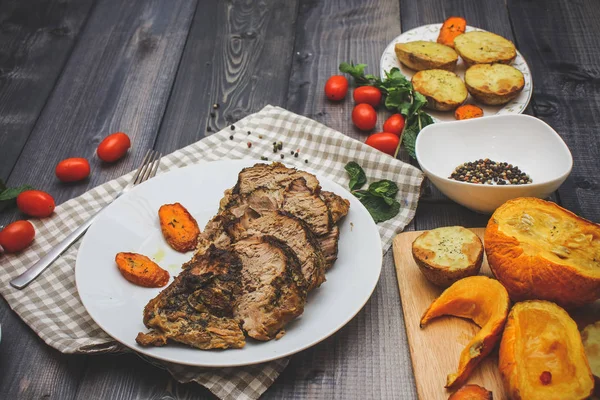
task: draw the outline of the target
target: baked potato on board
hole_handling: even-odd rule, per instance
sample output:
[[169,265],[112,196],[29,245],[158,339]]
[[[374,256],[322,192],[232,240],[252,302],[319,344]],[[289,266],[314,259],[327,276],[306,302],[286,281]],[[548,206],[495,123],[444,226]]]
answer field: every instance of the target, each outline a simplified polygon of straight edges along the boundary
[[[395,51],[395,47],[396,43],[403,43],[420,40],[432,42],[436,42],[442,23],[434,24],[421,26],[403,33],[389,43],[382,55],[380,65],[380,72],[383,77],[385,72],[396,66],[410,80],[416,72],[398,61]],[[518,96],[505,105],[489,106],[476,101],[470,94],[465,104],[474,104],[482,108],[484,112],[484,117],[499,114],[513,114],[522,113],[529,102],[532,92],[532,82],[530,70],[521,54],[517,50],[517,56],[511,65],[518,69],[523,73],[525,82],[524,88]],[[452,112],[444,111],[427,111],[437,122],[456,121]],[[454,71],[457,75],[464,79],[464,74],[467,68],[463,60],[459,57],[456,67]],[[480,29],[467,25],[466,32],[476,31]]]

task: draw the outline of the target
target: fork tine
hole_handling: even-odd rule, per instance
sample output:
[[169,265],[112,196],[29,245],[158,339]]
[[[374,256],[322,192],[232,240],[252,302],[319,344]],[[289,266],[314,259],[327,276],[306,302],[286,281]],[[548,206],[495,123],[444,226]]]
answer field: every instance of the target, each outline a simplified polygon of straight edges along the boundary
[[150,172],[149,178],[156,176],[157,171],[160,164],[160,161],[162,157],[162,153],[159,152],[155,163],[151,171]]
[[146,164],[149,157],[152,151],[152,149],[149,149],[145,155],[143,159],[141,164],[136,173],[132,179],[132,184],[135,185],[138,178],[143,168]]
[[159,152],[153,151],[150,159],[146,166],[145,170],[143,172],[140,177],[140,181],[139,183],[145,182],[149,177],[152,169],[153,163],[156,161],[158,153]]
[[135,185],[139,184],[145,180],[144,175],[145,175],[148,168],[152,161],[154,155],[154,151],[153,150],[149,150],[148,155],[148,157],[140,168],[139,173],[139,175],[133,183]]

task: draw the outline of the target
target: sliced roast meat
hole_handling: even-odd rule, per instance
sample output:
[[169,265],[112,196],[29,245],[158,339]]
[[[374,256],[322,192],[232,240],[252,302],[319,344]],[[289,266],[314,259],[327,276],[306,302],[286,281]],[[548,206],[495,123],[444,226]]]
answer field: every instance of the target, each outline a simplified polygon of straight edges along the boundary
[[186,344],[201,349],[215,349],[240,348],[245,345],[245,336],[233,314],[236,301],[242,294],[241,278],[242,262],[235,252],[219,249],[213,245],[208,248],[204,254],[196,254],[191,261],[187,263],[184,269],[166,289],[148,303],[144,309],[144,323],[151,331],[147,333],[139,333],[136,340],[140,345],[151,346],[160,346],[166,344],[168,339]]
[[258,340],[265,341],[275,338],[287,323],[303,313],[307,293],[298,258],[290,248],[282,242],[271,236],[254,236],[235,242],[232,246],[232,250],[237,253],[242,263],[241,277],[242,281],[242,293],[238,298],[234,312],[235,316],[248,336]]
[[306,281],[309,290],[319,286],[325,281],[325,260],[317,240],[310,230],[301,220],[281,211],[265,212],[260,216],[256,218],[246,215],[234,221],[230,221],[225,228],[227,232],[235,241],[254,236],[262,236],[267,235],[272,236],[281,241],[293,250],[300,262],[302,273]]
[[312,192],[319,193],[320,187],[318,180],[315,176],[307,172],[289,168],[280,163],[275,162],[271,164],[257,164],[251,167],[245,168],[239,173],[237,182],[232,192],[234,194],[247,194],[259,188],[276,189],[283,187],[287,187],[291,182],[298,178],[304,178],[308,187]]
[[350,202],[346,199],[343,198],[332,192],[326,191],[321,191],[320,194],[327,206],[331,215],[332,221],[333,223],[337,223],[342,218],[347,215],[350,206]]
[[331,229],[331,217],[326,203],[319,195],[311,192],[308,187],[304,178],[300,178],[293,181],[284,192],[282,209],[298,218],[302,219],[309,227],[314,234],[318,236],[328,233]]
[[324,235],[319,236],[318,239],[319,245],[323,253],[326,263],[326,269],[331,268],[333,264],[337,259],[338,250],[339,232],[339,228],[337,225],[333,225],[331,231]]
[[[219,213],[208,222],[198,238],[197,250],[197,254],[203,254],[213,245],[221,249],[226,249],[231,242],[231,238],[227,234],[223,228],[226,218],[230,218],[230,214]],[[187,266],[184,263],[184,268]]]

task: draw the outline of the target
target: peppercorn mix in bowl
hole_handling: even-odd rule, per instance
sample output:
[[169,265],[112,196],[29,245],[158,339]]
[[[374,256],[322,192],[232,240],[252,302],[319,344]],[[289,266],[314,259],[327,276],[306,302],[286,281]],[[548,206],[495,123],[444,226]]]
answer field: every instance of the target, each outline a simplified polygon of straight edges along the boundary
[[483,118],[436,124],[425,127],[417,138],[415,150],[418,162],[426,175],[438,189],[452,200],[474,211],[482,213],[491,213],[504,202],[517,197],[531,197],[546,198],[562,184],[571,171],[573,161],[570,151],[556,131],[539,119],[526,115],[501,115]]

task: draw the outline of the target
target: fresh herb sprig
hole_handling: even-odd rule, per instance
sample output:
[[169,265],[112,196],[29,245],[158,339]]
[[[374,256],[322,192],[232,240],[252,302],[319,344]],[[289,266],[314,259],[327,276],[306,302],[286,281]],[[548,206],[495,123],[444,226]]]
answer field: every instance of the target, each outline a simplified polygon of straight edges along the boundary
[[427,100],[423,95],[415,91],[410,81],[402,74],[398,68],[393,68],[389,71],[385,71],[385,78],[381,79],[371,74],[365,74],[366,64],[341,63],[339,67],[340,71],[351,75],[354,81],[357,86],[373,86],[378,88],[385,97],[384,103],[386,108],[392,111],[402,114],[405,118],[405,126],[402,137],[402,143],[411,157],[416,158],[415,151],[415,147],[416,137],[422,128],[433,123],[433,119],[423,109],[427,104]]
[[352,161],[347,164],[345,168],[350,177],[349,187],[352,193],[365,207],[369,212],[376,223],[382,222],[390,219],[396,216],[400,209],[400,204],[395,198],[398,191],[397,185],[393,181],[385,180],[371,183],[366,191],[360,189],[368,182],[364,171],[356,162]]
[[23,185],[18,187],[12,188],[8,188],[4,182],[0,178],[0,212],[5,208],[13,205],[18,195],[23,192],[27,190],[32,190],[33,188],[28,185]]

